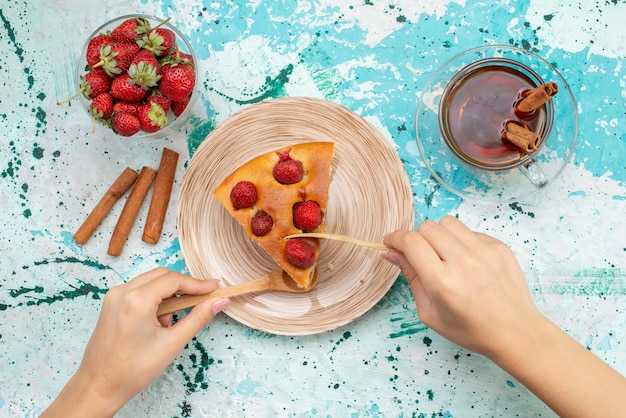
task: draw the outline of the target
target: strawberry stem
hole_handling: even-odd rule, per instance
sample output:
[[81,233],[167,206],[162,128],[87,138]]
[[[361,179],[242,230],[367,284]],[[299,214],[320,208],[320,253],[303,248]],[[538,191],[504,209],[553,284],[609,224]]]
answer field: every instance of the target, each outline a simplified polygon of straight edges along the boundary
[[73,99],[77,97],[84,92],[83,91],[82,89],[75,94],[69,98],[63,101],[57,102],[57,105],[62,105],[67,103]]
[[170,19],[170,17],[167,18],[158,25],[151,29],[153,30],[161,27],[168,23]]

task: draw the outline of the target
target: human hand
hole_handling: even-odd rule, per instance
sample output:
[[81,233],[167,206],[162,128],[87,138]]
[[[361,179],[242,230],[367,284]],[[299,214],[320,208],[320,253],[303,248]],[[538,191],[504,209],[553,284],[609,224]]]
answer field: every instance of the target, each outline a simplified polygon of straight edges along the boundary
[[489,356],[497,356],[499,352],[506,352],[505,345],[514,343],[518,336],[533,325],[534,320],[541,317],[531,299],[524,276],[512,251],[502,242],[485,234],[473,232],[457,219],[447,215],[438,223],[428,220],[422,223],[415,232],[397,231],[385,237],[384,244],[396,250],[382,255],[383,258],[401,268],[409,283],[416,302],[419,317],[423,323],[450,340],[471,350]]
[[382,255],[387,261],[400,266],[411,287],[422,322],[453,342],[486,356],[512,375],[542,400],[560,416],[588,416],[619,417],[624,415],[623,399],[626,394],[626,379],[559,328],[536,309],[531,299],[524,276],[512,251],[497,239],[472,231],[454,217],[446,216],[437,223],[427,220],[419,226],[417,232],[397,231],[385,237],[384,244],[396,250]]
[[111,416],[136,394],[160,375],[163,371],[182,350],[189,340],[211,321],[216,314],[228,306],[229,299],[209,300],[197,305],[186,317],[171,326],[172,314],[156,317],[156,310],[162,300],[176,294],[202,294],[214,291],[218,283],[213,280],[199,280],[162,268],[158,268],[145,273],[122,285],[113,288],[105,295],[99,319],[85,351],[80,367],[44,416],[73,416],[70,411],[76,412],[76,416],[86,416],[80,405],[88,405],[91,416]]

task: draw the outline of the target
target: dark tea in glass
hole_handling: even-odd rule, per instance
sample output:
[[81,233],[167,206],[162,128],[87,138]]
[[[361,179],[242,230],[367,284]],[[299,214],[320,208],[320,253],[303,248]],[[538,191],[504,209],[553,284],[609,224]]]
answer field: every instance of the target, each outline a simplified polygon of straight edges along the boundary
[[504,139],[503,134],[508,123],[513,122],[524,126],[528,129],[539,134],[542,142],[547,138],[552,124],[553,111],[550,103],[547,103],[530,114],[520,116],[514,110],[524,93],[542,84],[541,78],[529,68],[517,62],[502,58],[491,58],[478,61],[465,67],[449,82],[442,96],[439,117],[440,128],[446,145],[463,161],[479,168],[490,170],[503,170],[517,166],[531,159],[534,153],[523,152],[517,147]]

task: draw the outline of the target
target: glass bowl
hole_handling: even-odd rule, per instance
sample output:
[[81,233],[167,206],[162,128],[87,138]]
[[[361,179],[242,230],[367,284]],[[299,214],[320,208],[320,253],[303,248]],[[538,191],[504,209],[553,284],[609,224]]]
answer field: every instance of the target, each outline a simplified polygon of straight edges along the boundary
[[[176,42],[180,51],[190,55],[194,64],[194,71],[196,81],[188,104],[181,114],[177,117],[169,109],[168,114],[169,124],[163,128],[153,133],[146,132],[141,130],[132,136],[119,136],[123,138],[144,139],[159,139],[164,138],[176,131],[185,124],[200,94],[198,87],[198,69],[196,56],[189,42],[183,34],[168,21],[163,24],[164,20],[153,16],[141,14],[132,14],[117,17],[107,22],[95,30],[84,43],[81,54],[77,61],[75,78],[76,86],[76,91],[80,91],[80,77],[86,74],[85,70],[87,65],[86,54],[89,40],[98,35],[109,32],[126,20],[136,18],[144,18],[150,23],[150,27],[153,28],[160,25],[174,32],[176,36]],[[77,97],[85,110],[89,118],[93,120],[89,112],[91,101],[82,94]],[[101,123],[96,123],[97,126],[111,132],[115,133],[112,129]]]
[[[544,188],[559,176],[573,155],[578,129],[577,106],[568,84],[556,68],[544,59],[526,50],[509,46],[496,45],[473,48],[457,55],[442,65],[427,82],[422,91],[416,110],[415,130],[418,148],[423,161],[434,178],[449,191],[464,199],[498,203],[515,201],[529,196]],[[529,72],[537,85],[547,82],[556,82],[559,88],[558,94],[546,104],[550,117],[541,148],[515,166],[497,170],[490,170],[467,163],[448,145],[441,124],[441,114],[444,110],[442,99],[461,74],[483,62],[498,62],[523,68]],[[485,124],[489,118],[485,114]]]

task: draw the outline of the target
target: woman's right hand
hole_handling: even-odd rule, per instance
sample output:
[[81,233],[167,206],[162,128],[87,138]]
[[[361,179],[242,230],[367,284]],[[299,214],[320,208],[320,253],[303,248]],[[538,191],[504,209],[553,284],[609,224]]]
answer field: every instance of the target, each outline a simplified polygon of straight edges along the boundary
[[416,232],[398,231],[385,237],[384,243],[395,250],[382,255],[386,260],[400,266],[412,289],[420,319],[428,326],[450,340],[471,350],[485,355],[513,376],[561,416],[582,417],[623,417],[626,394],[626,379],[555,325],[537,310],[532,301],[521,269],[512,251],[503,243],[484,234],[473,232],[454,217],[446,216],[437,223],[428,220],[421,224]]
[[512,251],[502,242],[492,237],[472,231],[457,219],[447,215],[438,223],[428,220],[422,223],[416,231],[397,231],[385,237],[384,244],[396,250],[383,255],[386,260],[400,266],[408,281],[414,295],[420,319],[423,323],[450,340],[473,351],[490,356],[496,355],[512,330],[523,332],[541,318],[532,301],[521,269]]

